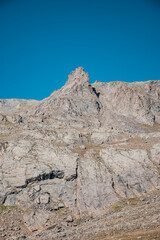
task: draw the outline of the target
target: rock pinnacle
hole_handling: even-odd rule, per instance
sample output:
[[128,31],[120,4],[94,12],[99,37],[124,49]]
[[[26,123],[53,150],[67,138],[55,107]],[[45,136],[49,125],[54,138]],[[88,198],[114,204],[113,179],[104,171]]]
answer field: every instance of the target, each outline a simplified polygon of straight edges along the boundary
[[67,84],[75,83],[75,82],[79,84],[80,83],[85,83],[85,82],[89,84],[89,74],[84,71],[84,68],[80,67],[79,67],[74,70],[76,71],[73,71],[69,74]]

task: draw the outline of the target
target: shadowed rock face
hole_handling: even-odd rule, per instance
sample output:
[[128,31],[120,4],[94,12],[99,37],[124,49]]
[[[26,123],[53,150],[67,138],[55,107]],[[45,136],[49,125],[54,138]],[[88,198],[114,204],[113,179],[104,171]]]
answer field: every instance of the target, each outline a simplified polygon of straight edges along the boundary
[[18,205],[25,209],[32,207],[49,206],[56,202],[62,202],[75,216],[82,215],[102,215],[108,207],[123,198],[139,197],[154,189],[160,189],[160,150],[160,81],[137,82],[133,83],[115,82],[106,83],[96,82],[90,85],[88,73],[85,73],[83,68],[79,67],[69,75],[68,82],[59,90],[54,92],[47,98],[41,101],[12,99],[8,100],[0,100],[0,202],[6,205]]

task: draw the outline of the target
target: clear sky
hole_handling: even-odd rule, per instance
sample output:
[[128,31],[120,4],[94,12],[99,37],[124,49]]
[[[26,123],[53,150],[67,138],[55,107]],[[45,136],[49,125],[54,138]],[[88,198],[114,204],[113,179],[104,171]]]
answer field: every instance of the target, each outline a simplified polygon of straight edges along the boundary
[[0,0],[0,98],[9,98],[42,99],[49,96],[53,91],[62,87],[65,83],[71,71],[80,66],[84,67],[85,71],[89,73],[91,83],[96,80],[105,82],[117,80],[127,82],[153,80],[160,79],[160,0],[51,0]]

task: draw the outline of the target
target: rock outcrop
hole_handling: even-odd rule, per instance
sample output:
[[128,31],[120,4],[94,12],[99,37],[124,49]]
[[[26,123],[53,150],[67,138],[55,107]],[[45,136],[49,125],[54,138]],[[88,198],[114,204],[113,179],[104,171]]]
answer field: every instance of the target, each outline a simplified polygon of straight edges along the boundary
[[[46,222],[52,214],[51,210],[48,214],[49,209],[56,210],[61,203],[73,217],[84,216],[96,216],[105,213],[107,209],[121,199],[127,199],[141,196],[153,190],[160,188],[160,81],[137,82],[133,83],[116,82],[102,83],[97,81],[91,85],[89,81],[89,75],[80,67],[69,75],[68,82],[59,90],[54,92],[47,98],[41,101],[12,99],[6,100],[0,100],[0,202],[6,206],[18,206],[26,211],[31,208],[35,210],[24,217],[26,224],[31,225],[30,216],[34,217],[34,221],[43,215]],[[42,221],[34,225],[39,226]]]

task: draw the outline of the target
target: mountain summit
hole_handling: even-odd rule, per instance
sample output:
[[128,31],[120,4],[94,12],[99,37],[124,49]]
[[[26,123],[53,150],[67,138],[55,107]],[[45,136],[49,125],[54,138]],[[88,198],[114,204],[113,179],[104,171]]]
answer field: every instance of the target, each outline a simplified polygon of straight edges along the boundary
[[73,82],[80,83],[85,83],[85,82],[89,84],[89,77],[88,73],[85,73],[84,69],[82,67],[78,67],[75,71],[73,71],[69,74],[67,84],[69,84]]

